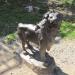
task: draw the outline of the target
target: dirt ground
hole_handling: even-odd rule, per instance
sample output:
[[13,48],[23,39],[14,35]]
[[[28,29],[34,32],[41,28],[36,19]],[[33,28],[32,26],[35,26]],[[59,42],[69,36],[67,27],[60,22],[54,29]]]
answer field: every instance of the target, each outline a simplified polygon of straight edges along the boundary
[[[16,51],[15,50],[21,49],[20,45],[21,44],[17,42],[12,44],[13,45],[8,45],[8,47],[5,43],[4,45],[0,40],[0,75],[44,75],[42,74],[39,74],[39,72],[37,73],[33,71],[35,70],[33,70],[27,65],[26,64],[24,60],[23,61],[17,53],[17,55],[12,53]],[[51,49],[48,53],[49,53],[49,55],[53,57],[55,62],[57,66],[58,68],[59,66],[59,70],[60,70],[58,74],[54,74],[57,75],[75,75],[75,40],[61,40],[60,43],[54,44]],[[44,74],[45,75],[50,75],[49,72],[48,74]]]

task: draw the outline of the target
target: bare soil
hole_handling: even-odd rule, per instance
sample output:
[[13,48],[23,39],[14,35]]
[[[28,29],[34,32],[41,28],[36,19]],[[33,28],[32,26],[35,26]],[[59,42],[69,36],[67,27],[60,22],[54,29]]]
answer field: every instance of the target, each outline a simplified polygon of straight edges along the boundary
[[[20,43],[18,42],[16,42],[10,45],[3,44],[1,40],[0,43],[0,75],[51,75],[48,73],[49,74],[45,73],[47,74],[42,74],[36,73],[27,65],[26,64],[24,60],[23,61],[17,53],[17,55],[13,53],[16,52],[14,51],[21,49]],[[58,71],[59,70],[60,70],[59,73],[55,74],[56,75],[75,75],[75,40],[61,40],[60,43],[54,44],[49,52],[48,52],[50,56],[54,58],[55,64],[56,62],[57,67],[59,67]]]

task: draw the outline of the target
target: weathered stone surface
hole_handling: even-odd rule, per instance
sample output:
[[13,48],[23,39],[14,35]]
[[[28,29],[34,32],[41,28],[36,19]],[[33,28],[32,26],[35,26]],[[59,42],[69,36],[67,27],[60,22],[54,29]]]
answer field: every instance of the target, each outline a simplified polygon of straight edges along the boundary
[[46,55],[46,61],[44,62],[40,61],[40,56],[39,58],[40,54],[39,56],[39,51],[34,51],[34,53],[32,52],[31,54],[30,50],[27,49],[27,51],[30,53],[26,55],[27,54],[23,54],[26,53],[24,51],[21,53],[20,54],[21,58],[24,59],[24,60],[26,64],[27,65],[35,72],[42,75],[48,75],[46,74],[53,75],[54,70],[56,66],[55,62],[52,56],[51,58],[48,54],[47,52]]

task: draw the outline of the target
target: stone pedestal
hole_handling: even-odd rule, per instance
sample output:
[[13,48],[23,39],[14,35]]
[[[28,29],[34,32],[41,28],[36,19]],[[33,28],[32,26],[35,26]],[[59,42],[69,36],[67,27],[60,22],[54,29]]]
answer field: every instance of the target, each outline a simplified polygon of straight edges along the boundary
[[25,55],[27,54],[24,54],[24,50],[22,53],[20,53],[21,58],[25,61],[26,65],[30,67],[28,68],[30,68],[36,73],[39,75],[55,75],[53,74],[55,67],[56,67],[55,62],[52,56],[51,58],[46,52],[46,62],[44,62],[40,61],[39,55],[39,51],[34,51],[31,53],[30,51],[29,54]]

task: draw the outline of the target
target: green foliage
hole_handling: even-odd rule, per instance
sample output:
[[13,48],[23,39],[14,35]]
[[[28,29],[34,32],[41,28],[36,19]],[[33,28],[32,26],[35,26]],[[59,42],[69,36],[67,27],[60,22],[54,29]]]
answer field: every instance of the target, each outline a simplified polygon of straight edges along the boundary
[[61,36],[64,37],[71,38],[75,38],[75,23],[73,24],[69,22],[63,21],[61,25],[60,32],[61,30]]
[[[35,13],[29,13],[25,11],[23,6],[22,5],[26,3],[29,3],[29,0],[20,0],[22,1],[18,0],[7,0],[8,2],[8,4],[4,2],[6,0],[3,0],[2,4],[1,2],[0,5],[0,35],[3,35],[10,34],[6,36],[6,39],[9,39],[6,41],[14,40],[14,38],[12,34],[9,33],[15,32],[17,27],[18,23],[31,23],[35,24],[36,22],[40,21],[41,18],[43,13],[45,13],[47,10],[47,6],[45,4],[41,3],[38,3],[43,1],[44,0],[39,1],[41,0],[32,0],[32,5],[33,3],[36,7],[37,6],[41,8],[39,12]],[[71,23],[64,21],[63,20],[61,27],[61,36],[64,37],[75,37],[75,25],[74,25]],[[64,3],[65,6],[73,6],[74,8],[75,4],[75,0],[59,0]]]
[[6,42],[6,44],[11,42],[15,40],[16,38],[16,33],[12,33],[14,34],[10,34],[5,37],[4,42],[5,44]]
[[10,7],[6,5],[5,6],[1,6],[0,9],[0,35],[5,35],[13,32],[16,31],[16,30],[18,23],[34,23],[34,24],[40,20],[41,18],[41,13],[34,13],[36,14],[32,13],[27,13],[23,8],[19,7],[16,7],[12,6],[14,7]]
[[30,4],[30,0],[20,0],[22,1],[18,0],[8,0],[6,1],[8,2],[4,2],[7,0],[2,0],[0,2],[0,36],[9,34],[15,31],[16,31],[16,30],[18,23],[31,23],[35,24],[36,22],[40,21],[42,15],[41,14],[46,12],[46,8],[47,10],[46,4],[44,7],[44,5],[37,2],[37,0],[32,0],[32,4],[41,8],[39,12],[34,13],[30,13],[26,12],[26,10],[24,8],[23,3],[25,5]]
[[62,3],[66,6],[72,6],[70,7],[74,6],[75,8],[75,0],[61,0]]
[[73,0],[62,0],[62,1],[64,4],[69,3],[67,4],[72,4]]

